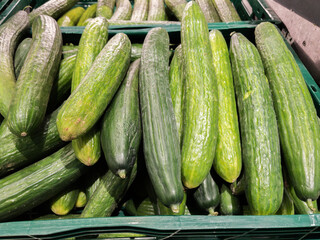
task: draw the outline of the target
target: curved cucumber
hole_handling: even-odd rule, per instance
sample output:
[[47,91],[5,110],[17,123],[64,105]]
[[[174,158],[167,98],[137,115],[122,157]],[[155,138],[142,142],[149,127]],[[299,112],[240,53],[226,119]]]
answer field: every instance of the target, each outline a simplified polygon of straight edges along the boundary
[[242,213],[242,209],[238,198],[232,194],[231,190],[225,185],[223,184],[221,188],[221,194],[220,211],[221,215],[239,215]]
[[82,15],[85,12],[84,8],[80,7],[77,7],[72,9],[67,12],[57,20],[57,22],[60,27],[75,26],[76,26]]
[[22,67],[26,58],[32,43],[32,38],[25,38],[19,45],[16,50],[15,53],[14,58],[14,62],[15,76],[18,78],[19,75]]
[[81,16],[81,17],[78,22],[77,25],[78,26],[84,26],[84,22],[88,19],[91,18],[95,18],[96,16],[97,4],[93,4],[89,6]]
[[149,0],[135,0],[134,3],[133,9],[130,21],[146,21],[148,17],[148,10]]
[[117,0],[98,0],[97,3],[97,5],[96,16],[101,17],[105,17],[106,19],[110,19],[112,17],[114,8],[116,1]]
[[60,193],[56,196],[52,198],[50,205],[51,211],[56,214],[59,215],[67,215],[74,207],[79,193],[79,189],[77,188],[70,188],[72,189],[68,189]]

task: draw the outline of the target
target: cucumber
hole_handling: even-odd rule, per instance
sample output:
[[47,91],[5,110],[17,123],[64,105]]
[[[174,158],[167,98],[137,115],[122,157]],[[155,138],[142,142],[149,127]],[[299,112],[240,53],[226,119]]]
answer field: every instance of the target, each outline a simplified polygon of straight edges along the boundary
[[[186,192],[184,192],[184,195],[183,200],[179,206],[179,211],[177,212],[173,212],[172,209],[169,208],[162,204],[161,201],[157,201],[157,210],[159,214],[156,215],[184,215],[185,213],[186,204],[187,196]],[[138,212],[138,209],[137,210]]]
[[82,208],[86,205],[87,201],[87,197],[85,191],[81,190],[80,190],[78,195],[77,198],[75,205],[76,208]]
[[234,182],[230,185],[230,190],[231,190],[233,195],[240,195],[244,193],[246,185],[245,177],[243,173],[242,176],[241,176]]
[[268,80],[264,74],[263,65],[258,51],[254,45],[240,33],[234,33],[231,38],[230,47],[230,52],[238,106],[242,145],[242,158],[244,163],[244,167],[246,184],[245,194],[252,214],[257,215],[266,215],[275,214],[281,205],[283,194],[283,184],[280,149],[276,117],[269,87]]
[[150,21],[151,20],[143,21],[135,21],[123,20],[119,20],[113,21],[109,20],[109,24],[110,26],[115,25],[146,25],[150,26],[151,25],[155,25],[158,27],[159,25],[164,26],[168,25],[169,26],[173,25],[177,26],[181,25],[181,23],[177,21],[158,20],[154,20]]
[[219,188],[215,181],[213,179],[210,173],[209,172],[207,176],[205,179],[200,185],[193,193],[193,197],[195,201],[195,202],[200,209],[205,211],[209,213],[209,215],[215,216],[219,214],[215,210],[220,202],[220,195]]
[[294,215],[295,212],[293,200],[290,197],[288,192],[287,187],[285,187],[284,192],[283,199],[281,205],[276,214],[279,215]]
[[113,100],[105,114],[102,121],[101,134],[101,145],[109,168],[114,174],[118,175],[122,178],[126,178],[127,173],[130,172],[137,157],[138,151],[140,145],[142,132],[141,127],[138,90],[140,59],[138,59],[130,65],[126,76]]
[[84,26],[84,23],[87,19],[91,18],[95,18],[96,17],[97,3],[90,5],[81,16],[77,24],[77,26]]
[[293,186],[290,185],[285,188],[285,190],[289,197],[293,202],[294,204],[295,214],[313,214],[318,213],[317,201],[311,201],[311,203],[309,199],[309,203],[305,201],[302,201],[297,195]]
[[5,120],[2,123],[0,127],[0,177],[2,177],[10,172],[14,171],[20,168],[24,167],[41,159],[42,158],[47,156],[65,145],[65,143],[60,139],[56,125],[56,118],[58,113],[58,109],[56,111],[46,117],[42,124],[35,133],[23,138],[18,137],[11,132],[8,127]]
[[96,16],[99,17],[104,17],[108,19],[112,18],[113,12],[115,5],[116,0],[99,0],[97,1],[97,5]]
[[73,152],[71,144],[70,144],[55,153],[38,162],[31,165],[4,178],[0,180],[0,221],[4,221],[12,219],[15,217],[20,215],[26,211],[44,202],[54,196],[57,192],[61,191],[76,180],[84,171],[84,165],[77,160]]
[[73,188],[69,188],[61,192],[57,195],[52,198],[50,202],[50,207],[51,211],[57,215],[67,215],[74,207],[76,203],[79,192],[79,189],[76,187],[71,187]]
[[[108,23],[106,19],[102,17],[96,17],[89,22],[81,36],[79,44],[78,52],[72,79],[72,83],[71,92],[75,90],[84,78],[87,73],[91,67],[94,61],[97,56],[101,51],[107,42],[108,38]],[[90,166],[96,163],[99,159],[101,155],[100,132],[97,127],[93,127],[91,130],[82,136],[72,141],[72,145],[76,155],[79,160],[86,165]],[[92,44],[92,42],[96,42],[96,44]]]
[[180,21],[182,20],[183,12],[187,3],[187,1],[185,0],[164,0],[164,1],[166,5],[178,20]]
[[130,20],[131,18],[132,12],[132,8],[131,4],[129,0],[118,0],[117,3],[119,3],[119,4],[116,9],[114,13],[110,19],[111,20]]
[[169,83],[169,37],[167,31],[162,28],[154,28],[148,32],[144,41],[142,50],[139,77],[139,88],[143,135],[143,146],[146,165],[153,186],[159,200],[166,206],[171,208],[173,212],[179,212],[179,206],[183,199],[183,187],[181,181],[181,161],[178,132],[177,128],[170,94]]
[[134,3],[133,9],[130,21],[146,21],[148,17],[148,10],[149,0],[135,0]]
[[78,1],[79,0],[50,0],[46,2],[39,7],[33,10],[29,15],[29,20],[31,24],[36,18],[37,17],[41,15],[47,15],[52,17],[56,19],[73,7]]
[[185,82],[184,84],[183,63],[183,55],[181,45],[179,45],[175,50],[170,66],[169,75],[170,89],[171,95],[174,111],[177,127],[179,135],[179,139],[180,143],[182,142],[183,124],[183,106],[184,100],[183,102],[184,94],[184,88]]
[[16,93],[13,97],[10,105],[7,120],[8,125],[11,131],[18,136],[25,137],[37,129],[44,119],[52,85],[55,77],[58,70],[61,57],[62,47],[62,37],[60,29],[56,22],[52,17],[44,15],[40,15],[34,22],[32,26],[33,41],[20,73],[16,86]]
[[162,0],[149,0],[148,18],[147,20],[150,21],[165,21],[166,19],[166,15],[164,1]]
[[26,57],[29,51],[30,47],[32,43],[32,38],[25,38],[18,46],[15,52],[14,58],[14,62],[15,74],[16,78],[18,78],[21,69],[24,63]]
[[76,26],[82,15],[85,11],[85,9],[81,7],[77,7],[72,9],[67,12],[57,20],[57,22],[60,27],[75,26]]
[[215,22],[221,22],[221,20],[217,11],[215,8],[215,7],[212,0],[196,0],[196,1],[199,5],[208,23]]
[[73,45],[63,45],[62,48],[62,55],[63,59],[66,58],[68,58],[70,56],[76,55],[78,51],[78,46],[76,46],[72,44]]
[[242,214],[242,209],[238,198],[232,194],[231,190],[224,184],[223,184],[221,188],[221,194],[220,211],[221,215],[238,215]]
[[149,197],[147,197],[141,201],[137,201],[136,199],[130,199],[124,204],[125,210],[129,215],[134,216],[148,216],[155,215],[154,206]]
[[5,119],[7,116],[11,100],[15,94],[16,77],[15,77],[13,57],[16,46],[20,39],[23,35],[29,26],[28,15],[25,11],[19,11],[2,25],[0,27],[0,67],[1,65],[0,72],[0,113]]
[[207,23],[203,14],[198,4],[192,1],[188,3],[185,9],[181,24],[181,42],[184,60],[185,82],[185,94],[183,128],[182,155],[182,179],[184,186],[190,189],[198,187],[204,180],[207,176],[212,166],[216,147],[218,131],[218,94],[217,83],[214,69],[212,63],[213,62],[209,38],[209,33]]
[[213,3],[217,12],[218,12],[219,16],[223,23],[224,22],[230,22],[241,21],[241,19],[235,8],[230,0],[213,0]]
[[131,56],[130,61],[133,62],[138,59],[141,58],[142,46],[142,44],[133,43],[132,46],[131,52]]
[[98,163],[91,167],[90,166],[90,171],[88,171],[86,175],[83,177],[84,181],[85,192],[87,197],[87,202],[90,199],[97,188],[101,180],[101,179],[106,173],[108,169],[107,168],[105,161],[99,161]]
[[127,71],[130,61],[131,44],[129,38],[124,33],[119,33],[109,40],[109,41],[96,58],[92,65],[92,66],[80,84],[63,105],[57,117],[57,125],[60,136],[62,140],[67,141],[73,140],[89,131],[99,119],[112,99],[121,83]]
[[64,219],[70,219],[79,218],[80,216],[80,214],[71,214],[60,216],[53,214],[47,214],[42,216],[41,216],[37,218],[33,219],[33,221],[42,220],[47,220]]
[[215,170],[220,177],[227,182],[231,183],[235,181],[239,176],[242,168],[241,149],[240,135],[238,123],[238,118],[233,81],[232,72],[229,55],[228,47],[222,33],[218,30],[212,30],[209,34],[210,41],[213,58],[213,65],[215,69],[218,87],[218,102],[219,106],[218,129],[218,135],[217,146],[213,164]]
[[283,152],[285,165],[288,170],[288,175],[298,197],[302,200],[310,199],[315,200],[318,198],[320,191],[320,172],[316,169],[320,169],[320,127],[315,107],[303,77],[294,58],[276,27],[272,24],[258,24],[255,30],[255,36],[257,47],[261,55],[270,84],[275,109],[278,122],[281,146]]

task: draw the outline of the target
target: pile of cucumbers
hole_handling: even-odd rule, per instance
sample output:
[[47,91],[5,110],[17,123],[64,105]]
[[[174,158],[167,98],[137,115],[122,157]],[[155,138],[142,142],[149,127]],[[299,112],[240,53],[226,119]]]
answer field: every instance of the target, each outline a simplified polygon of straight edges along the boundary
[[[314,104],[298,66],[278,30],[273,24],[265,22],[258,25],[254,31],[255,45],[239,32],[232,32],[229,45],[219,30],[209,31],[205,15],[198,3],[193,1],[186,4],[181,19],[181,44],[177,46],[170,45],[169,33],[163,28],[157,27],[149,31],[142,44],[133,44],[126,34],[119,33],[108,40],[109,21],[104,17],[98,16],[88,20],[78,45],[63,45],[63,38],[54,12],[47,7],[45,11],[35,10],[29,14],[21,10],[0,27],[0,112],[3,117],[0,128],[0,221],[56,218],[62,216],[76,218],[116,216],[121,210],[128,215],[235,215],[310,214],[318,212],[317,201],[320,191],[320,126]],[[32,27],[32,38],[25,38],[25,34]]]

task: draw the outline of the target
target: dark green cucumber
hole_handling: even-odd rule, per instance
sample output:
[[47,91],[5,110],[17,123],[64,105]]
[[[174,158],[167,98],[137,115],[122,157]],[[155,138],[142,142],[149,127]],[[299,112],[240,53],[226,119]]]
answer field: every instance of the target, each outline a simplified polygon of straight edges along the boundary
[[[184,215],[185,213],[185,209],[186,207],[187,195],[185,191],[184,194],[183,200],[179,206],[179,210],[178,212],[174,212],[169,208],[162,204],[161,201],[157,201],[157,207],[158,215]],[[138,209],[137,210],[138,212]]]
[[149,0],[148,18],[147,20],[150,21],[163,21],[167,20],[166,17],[165,7],[164,2],[163,0]]
[[122,178],[125,178],[128,172],[130,172],[137,157],[138,151],[140,145],[142,132],[141,127],[138,90],[140,59],[138,59],[130,65],[126,76],[113,100],[105,114],[102,121],[101,134],[101,145],[109,168],[114,174],[118,175]]
[[215,181],[213,179],[210,173],[209,173],[205,179],[200,185],[193,193],[193,197],[197,205],[200,209],[205,211],[209,213],[209,215],[218,215],[218,212],[215,212],[216,207],[219,205],[220,201],[220,197],[219,188]]
[[97,4],[93,4],[89,6],[81,16],[81,18],[79,20],[77,24],[77,26],[85,26],[83,25],[86,20],[90,18],[95,18],[96,16]]
[[115,4],[116,0],[99,0],[97,1],[97,5],[96,16],[99,17],[105,17],[106,19],[110,19],[112,17]]
[[62,49],[62,35],[58,25],[52,17],[44,15],[40,15],[33,23],[32,28],[33,41],[30,49],[20,73],[16,86],[16,93],[13,97],[9,109],[7,122],[11,131],[18,136],[25,137],[37,129],[44,119],[53,81],[58,71]]
[[25,38],[18,46],[15,52],[14,59],[14,61],[15,75],[17,79],[19,75],[24,62],[27,55],[29,51],[30,47],[32,43],[32,38]]
[[73,188],[69,188],[61,192],[57,195],[52,198],[50,202],[50,207],[51,211],[57,215],[67,215],[75,206],[79,192],[79,189],[76,187],[71,187]]
[[230,49],[231,60],[238,106],[240,124],[242,147],[242,157],[244,165],[246,184],[245,194],[252,214],[257,215],[266,215],[275,214],[281,205],[283,194],[283,184],[280,149],[276,117],[269,87],[268,80],[264,74],[263,65],[258,51],[254,45],[240,33],[234,33],[231,38]]
[[42,203],[54,196],[57,192],[61,191],[66,187],[76,181],[84,169],[84,165],[77,160],[70,144],[55,153],[38,162],[31,165],[4,178],[0,180],[0,221],[9,220]]
[[187,3],[187,1],[185,0],[166,0],[164,1],[166,5],[178,20],[180,21],[182,20],[183,12]]
[[67,12],[57,20],[57,22],[60,27],[75,26],[76,26],[82,15],[85,11],[85,9],[81,7],[77,7],[72,9]]
[[221,193],[220,210],[220,214],[223,215],[239,215],[242,213],[242,209],[238,198],[232,194],[231,190],[225,185],[223,184],[221,188]]
[[[72,83],[71,92],[75,90],[81,82],[91,67],[95,59],[104,47],[107,42],[108,38],[108,23],[106,19],[102,17],[96,17],[90,21],[83,31],[79,44],[78,52],[72,79]],[[97,127],[93,127],[90,131],[78,138],[72,141],[72,145],[76,155],[79,160],[86,165],[90,166],[96,163],[99,159],[101,155],[100,136],[100,132]],[[92,44],[92,42],[96,42],[96,44]]]
[[135,0],[134,3],[133,9],[130,21],[146,21],[148,17],[148,10],[149,0]]
[[153,186],[159,200],[166,206],[171,208],[175,212],[179,211],[179,206],[183,199],[183,187],[181,183],[181,161],[179,141],[179,137],[175,119],[169,86],[169,37],[167,32],[162,28],[153,28],[147,35],[144,41],[141,57],[139,77],[139,83],[140,105],[142,119],[143,139],[143,146],[146,165]]
[[287,186],[286,188],[285,186],[284,192],[283,199],[280,207],[276,214],[279,215],[294,215],[295,212],[294,203],[288,192]]
[[75,205],[76,208],[82,208],[86,205],[87,201],[87,197],[85,191],[81,190],[80,190],[78,195],[77,198]]
[[129,20],[131,19],[132,11],[132,6],[129,0],[118,0],[117,3],[118,4],[116,9],[114,13],[110,19],[111,20]]
[[288,171],[288,175],[298,197],[303,200],[311,199],[316,200],[320,193],[320,171],[317,170],[320,168],[320,127],[315,107],[301,72],[294,58],[276,27],[272,24],[264,23],[257,26],[255,32],[255,36],[257,47],[261,55],[272,92],[273,102],[277,117],[282,150],[284,155],[284,161]]
[[46,2],[39,7],[33,10],[29,15],[29,19],[31,23],[39,16],[42,15],[47,15],[52,17],[56,19],[59,17],[74,6],[78,1],[79,0],[50,0]]
[[218,135],[217,146],[213,165],[215,170],[222,179],[230,183],[234,182],[239,176],[242,168],[241,149],[240,135],[238,123],[238,118],[233,81],[232,72],[229,55],[228,47],[222,34],[219,30],[212,30],[209,34],[210,43],[213,57],[213,65],[215,69],[218,87],[219,109],[218,126]]
[[35,162],[48,155],[65,145],[65,143],[60,139],[58,131],[56,125],[56,118],[59,110],[57,110],[51,114],[47,116],[42,124],[35,133],[23,138],[18,137],[11,132],[8,127],[5,120],[3,122],[0,127],[0,177],[6,175],[11,172]]
[[13,59],[16,46],[22,36],[29,26],[28,15],[25,11],[19,11],[2,25],[0,27],[0,67],[1,65],[0,72],[0,113],[5,119],[7,116],[11,100],[15,94],[15,90],[16,80],[14,69],[14,59]]
[[170,66],[169,75],[170,89],[171,95],[174,111],[179,137],[180,143],[182,142],[183,124],[183,110],[184,84],[183,61],[183,55],[181,45],[179,45],[175,50]]
[[208,23],[213,22],[221,22],[221,20],[212,0],[196,0],[196,1],[199,5]]
[[58,131],[62,140],[67,141],[73,140],[89,131],[99,119],[112,99],[121,83],[129,66],[130,60],[131,44],[129,38],[124,33],[119,33],[109,40],[109,41],[96,58],[92,65],[92,66],[80,84],[63,105],[58,115],[57,122]]
[[230,22],[241,21],[241,19],[235,8],[230,0],[213,0],[213,3],[217,12],[218,12],[219,16],[223,23],[224,22]]
[[213,66],[212,54],[209,39],[209,33],[207,23],[203,14],[199,6],[196,2],[191,1],[187,5],[185,9],[181,24],[181,42],[184,60],[185,82],[185,92],[183,133],[182,150],[182,181],[187,188],[195,188],[199,186],[207,176],[211,168],[215,154],[218,131],[218,94],[217,83]]
[[302,201],[297,195],[293,186],[289,186],[285,188],[285,190],[294,204],[295,214],[313,214],[318,213],[317,201],[315,200],[310,202],[310,200],[309,199],[309,203],[305,201]]

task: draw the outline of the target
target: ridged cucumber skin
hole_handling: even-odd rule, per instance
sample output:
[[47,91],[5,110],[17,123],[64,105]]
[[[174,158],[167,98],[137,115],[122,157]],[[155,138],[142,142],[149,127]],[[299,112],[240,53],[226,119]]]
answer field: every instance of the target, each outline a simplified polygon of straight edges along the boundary
[[71,57],[69,56],[77,55],[78,50],[78,46],[76,45],[63,45],[62,48],[62,56],[63,60],[65,58]]
[[2,25],[0,27],[0,67],[1,65],[0,72],[0,112],[3,117],[6,118],[8,113],[9,107],[12,99],[15,94],[15,90],[16,80],[14,69],[14,52],[17,44],[22,36],[29,26],[28,15],[25,11],[19,11]]
[[51,199],[50,204],[50,208],[52,212],[58,215],[67,215],[75,206],[79,192],[79,189],[77,188],[69,188],[62,192],[57,195]]
[[219,16],[223,23],[224,22],[230,22],[241,21],[241,19],[235,8],[231,2],[230,0],[213,0],[213,3],[217,12],[218,12]]
[[221,20],[217,11],[215,8],[214,3],[213,5],[213,0],[196,0],[196,1],[199,5],[202,11],[203,12],[208,23],[215,22],[221,22]]
[[139,205],[136,210],[136,215],[138,216],[142,216],[155,215],[154,207],[150,199],[148,198],[147,198],[143,200]]
[[73,7],[78,1],[79,0],[49,0],[39,7],[33,10],[29,15],[29,20],[31,24],[36,18],[37,17],[41,15],[46,15],[51,16],[51,17],[56,19]]
[[96,16],[99,17],[105,17],[106,19],[110,19],[112,17],[114,8],[116,1],[117,0],[99,0],[97,1],[97,5]]
[[17,79],[19,75],[24,62],[27,55],[29,51],[30,47],[32,43],[32,38],[25,38],[18,46],[15,52],[14,57],[14,65],[15,75]]
[[167,31],[162,28],[153,28],[147,35],[144,41],[141,57],[139,76],[139,86],[140,104],[143,134],[143,147],[146,166],[154,189],[158,198],[164,205],[177,211],[179,205],[183,199],[183,187],[181,181],[181,159],[178,132],[175,119],[169,86],[169,37]]
[[74,182],[84,172],[84,165],[77,160],[70,144],[55,153],[47,157],[42,160],[31,165],[4,178],[0,180],[0,221],[9,220],[42,203],[54,196],[55,194]]
[[[85,28],[81,37],[79,44],[78,52],[72,79],[72,83],[71,92],[73,92],[78,86],[91,67],[95,59],[104,47],[107,42],[108,38],[108,22],[105,18],[101,17],[97,17],[92,19]],[[101,155],[100,133],[99,129],[95,125],[90,131],[78,138],[72,141],[72,145],[76,155],[79,160],[86,165],[90,166],[96,163],[99,159]],[[95,42],[95,44],[91,43]]]
[[148,17],[148,12],[149,0],[135,0],[132,12],[131,19],[129,20],[134,21],[146,21]]
[[180,21],[182,20],[183,12],[187,3],[187,1],[185,0],[164,0],[164,1],[166,5],[178,20]]
[[58,131],[56,125],[56,118],[58,113],[58,109],[56,111],[46,117],[42,124],[38,129],[38,131],[31,135],[24,138],[17,137],[15,134],[11,133],[5,120],[2,123],[0,127],[0,177],[8,174],[8,173],[28,165],[35,162],[48,155],[52,153],[65,145],[65,143],[60,139]]
[[198,187],[204,180],[212,167],[216,147],[218,131],[218,94],[216,77],[212,63],[212,54],[209,39],[209,33],[207,23],[203,14],[199,6],[196,2],[189,2],[186,6],[181,24],[181,42],[184,60],[185,82],[185,94],[182,150],[182,179],[184,186],[190,189]]
[[289,196],[287,188],[285,186],[283,198],[281,205],[276,214],[279,215],[294,215],[295,211],[293,200]]
[[131,19],[132,11],[132,6],[129,0],[118,0],[117,3],[119,3],[119,4],[116,9],[114,13],[110,19],[111,20],[129,20]]
[[67,12],[57,20],[58,25],[61,27],[76,26],[82,15],[85,11],[85,9],[81,7],[77,7],[72,9]]
[[137,161],[136,161],[131,171],[126,179],[123,179],[116,175],[112,173],[109,169],[106,174],[102,177],[99,184],[97,188],[94,192],[92,196],[87,203],[86,206],[82,212],[80,217],[83,218],[98,217],[102,217],[111,216],[111,215],[117,206],[119,202],[123,197],[135,178],[137,173]]
[[85,192],[86,191],[80,190],[78,194],[75,206],[77,208],[82,208],[86,205],[87,201],[87,196]]
[[302,200],[297,196],[293,186],[287,186],[285,189],[285,190],[288,194],[290,198],[293,202],[294,204],[295,214],[313,214],[318,213],[317,201],[316,200],[312,201],[311,206],[309,206],[307,202]]
[[183,55],[181,45],[179,45],[175,50],[170,66],[169,75],[170,91],[173,105],[176,122],[179,135],[180,144],[182,142],[183,124],[183,106],[184,100],[183,102],[184,94],[184,82],[183,59]]
[[73,91],[71,95],[62,106],[57,118],[57,124],[59,133],[62,140],[67,141],[73,140],[89,131],[99,119],[112,99],[121,83],[129,66],[130,60],[131,44],[129,38],[124,33],[119,33],[109,40],[108,42],[96,58],[90,69],[78,87]]
[[17,81],[16,88],[16,93],[13,97],[10,105],[7,120],[8,125],[11,131],[18,136],[24,137],[35,131],[44,119],[49,98],[52,87],[53,81],[59,68],[62,50],[62,35],[58,25],[52,17],[44,15],[40,15],[33,23],[32,28],[33,41]]
[[215,212],[216,208],[220,203],[220,195],[219,188],[215,181],[213,179],[210,173],[209,173],[205,179],[200,185],[193,193],[193,197],[198,207],[203,210],[209,213],[209,215],[219,215],[217,214],[219,213]]
[[279,138],[276,117],[273,105],[270,91],[268,81],[264,73],[263,65],[258,51],[254,45],[240,33],[234,33],[231,38],[230,47],[230,53],[238,107],[242,146],[242,157],[244,165],[246,184],[245,193],[252,215],[266,215],[275,214],[281,205],[283,194],[283,184]]
[[231,183],[235,181],[239,176],[242,168],[241,149],[240,132],[238,124],[238,118],[233,79],[228,47],[222,33],[218,30],[212,30],[209,34],[210,43],[213,57],[213,65],[215,69],[216,77],[217,81],[219,113],[218,120],[218,137],[216,151],[213,163],[214,169],[221,178],[227,182]]
[[105,114],[102,121],[101,134],[101,144],[108,167],[114,174],[118,175],[122,178],[125,178],[128,172],[130,172],[137,157],[142,135],[138,90],[139,82],[139,78],[140,58],[130,65],[126,76],[113,100]]
[[87,19],[91,18],[95,18],[96,16],[97,4],[93,4],[89,6],[81,16],[77,24],[77,26],[84,26],[83,24]]
[[284,159],[290,180],[294,188],[297,195],[303,200],[311,199],[316,201],[320,192],[320,172],[316,169],[320,169],[320,127],[314,104],[303,77],[294,58],[277,29],[273,24],[264,23],[258,25],[255,30],[255,38],[258,49],[261,55],[272,92],[273,101],[277,117],[282,151],[284,154]]
[[166,15],[164,1],[162,0],[149,0],[148,18],[147,20],[150,21],[166,21]]
[[224,184],[223,184],[221,188],[221,195],[220,210],[220,214],[223,215],[238,215],[242,214],[242,208],[238,198],[232,194],[231,190]]

